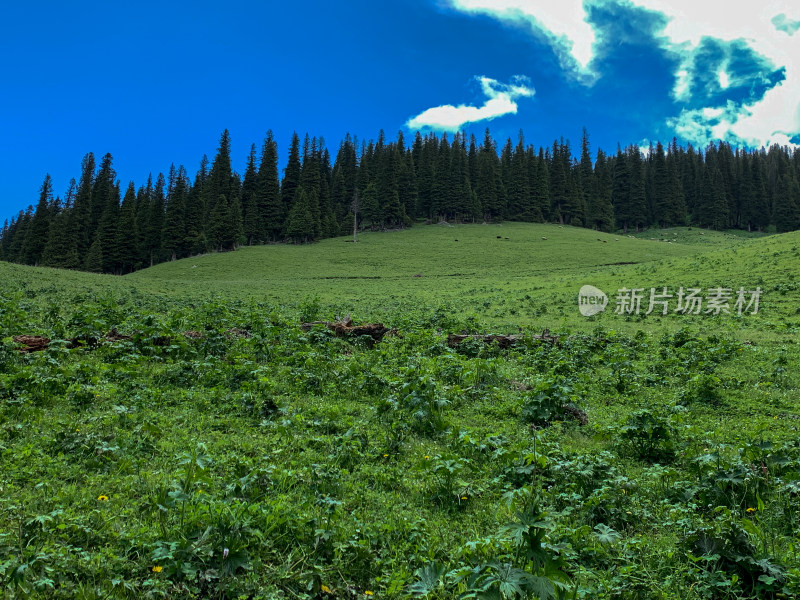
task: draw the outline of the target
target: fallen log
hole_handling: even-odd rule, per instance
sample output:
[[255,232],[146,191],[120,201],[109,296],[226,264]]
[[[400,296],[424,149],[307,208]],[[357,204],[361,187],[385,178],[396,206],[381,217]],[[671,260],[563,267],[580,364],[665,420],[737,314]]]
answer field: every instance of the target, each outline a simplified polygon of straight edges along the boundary
[[[74,349],[83,347],[96,348],[101,341],[110,342],[129,341],[131,336],[118,333],[117,328],[112,328],[101,340],[91,337],[76,337],[67,339],[66,349]],[[42,336],[21,335],[12,337],[13,341],[22,345],[17,351],[28,353],[46,350],[49,346],[52,340]]]
[[520,341],[526,338],[538,340],[555,345],[559,344],[559,337],[551,334],[546,328],[540,335],[535,335],[527,336],[520,334],[505,335],[497,334],[452,334],[448,335],[447,343],[451,348],[455,348],[466,340],[475,340],[489,344],[496,342],[500,348],[505,349],[515,345]]
[[48,338],[41,336],[21,335],[12,337],[14,342],[22,345],[22,347],[17,350],[24,353],[29,353],[44,350],[48,348],[51,340]]
[[338,337],[342,338],[368,336],[372,341],[368,343],[370,347],[376,343],[381,341],[387,334],[395,334],[396,330],[387,328],[381,323],[370,323],[358,325],[354,325],[352,320],[349,316],[342,320],[334,322],[324,321],[305,322],[300,324],[303,331],[309,331],[316,325],[320,325],[324,326],[331,331]]

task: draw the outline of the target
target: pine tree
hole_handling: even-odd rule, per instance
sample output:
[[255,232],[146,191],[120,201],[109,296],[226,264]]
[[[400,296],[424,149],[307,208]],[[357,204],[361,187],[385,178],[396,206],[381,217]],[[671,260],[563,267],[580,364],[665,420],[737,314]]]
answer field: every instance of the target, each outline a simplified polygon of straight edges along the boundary
[[568,219],[565,219],[565,207],[568,201],[569,190],[568,181],[568,166],[563,156],[564,152],[563,143],[559,145],[558,141],[554,141],[552,148],[552,153],[549,167],[550,177],[550,198],[551,202],[550,213],[552,218],[556,220],[561,224],[568,223]]
[[687,221],[687,214],[682,181],[680,170],[681,159],[679,150],[675,138],[673,140],[670,151],[666,158],[668,188],[666,196],[666,200],[665,223],[672,225],[685,225]]
[[100,244],[102,259],[102,272],[107,273],[119,273],[120,259],[116,246],[119,221],[120,201],[120,191],[118,183],[115,183],[111,189],[107,201],[107,208],[102,212],[102,216],[95,234],[95,240],[99,240]]
[[187,207],[188,185],[185,168],[181,165],[174,174],[174,184],[170,188],[166,206],[162,236],[161,247],[165,255],[172,261],[188,255],[187,238]]
[[88,251],[84,260],[83,269],[89,272],[102,273],[104,261],[103,255],[102,242],[100,236],[97,236]]
[[136,230],[135,212],[136,194],[134,183],[130,182],[120,208],[116,236],[115,247],[117,270],[123,274],[131,272],[137,268],[139,260],[138,237]]
[[264,231],[258,205],[257,192],[256,145],[252,143],[249,155],[242,187],[241,197],[243,232],[247,245],[251,245],[265,242]]
[[653,211],[653,221],[663,228],[671,224],[669,218],[671,212],[669,207],[670,197],[670,180],[667,168],[666,156],[664,148],[660,141],[658,142],[654,153],[649,156],[650,169],[652,169],[653,187],[653,199],[652,203]]
[[[143,249],[146,265],[151,266],[161,261],[161,250],[162,234],[166,201],[165,192],[166,182],[163,174],[159,173],[150,196],[146,214],[143,216],[142,225],[144,229],[142,233],[143,241]],[[103,250],[106,251],[106,245]]]
[[635,144],[629,148],[628,155],[628,162],[630,170],[630,177],[629,214],[630,224],[638,231],[646,225],[647,221],[647,203],[645,187],[645,177],[644,166],[640,149]]
[[209,217],[207,230],[209,243],[212,249],[216,251],[222,251],[226,249],[226,245],[230,239],[230,224],[231,220],[230,209],[230,204],[228,200],[224,195],[221,195],[214,204],[213,211]]
[[311,239],[316,239],[320,236],[322,229],[322,213],[320,203],[321,180],[320,163],[320,156],[317,139],[312,139],[306,134],[304,141],[300,183],[305,192],[312,218],[312,228]]
[[89,235],[90,221],[90,214],[92,202],[92,192],[94,180],[95,162],[94,155],[90,152],[84,156],[81,166],[81,173],[75,198],[73,213],[73,223],[77,244],[77,251],[80,256],[84,256],[88,251],[90,243]]
[[374,229],[380,225],[381,221],[381,211],[377,183],[371,182],[360,195],[360,210],[362,220],[370,223],[371,228]]
[[49,231],[48,239],[42,254],[41,265],[55,268],[70,269],[78,269],[81,265],[79,258],[77,246],[77,229],[73,224],[75,219],[74,204],[77,188],[76,179],[72,178],[66,197],[63,208],[54,218]]
[[303,188],[299,187],[296,192],[296,196],[292,203],[292,208],[288,216],[286,233],[287,237],[295,243],[305,243],[313,240],[314,223],[308,196]]
[[475,190],[484,211],[484,219],[489,220],[502,221],[506,206],[506,199],[501,176],[501,167],[494,143],[486,127],[484,141],[478,153],[478,165],[477,182]]
[[621,227],[626,235],[632,224],[630,192],[630,169],[628,164],[627,155],[618,147],[617,153],[613,165],[612,194],[612,204],[617,225]]
[[218,149],[207,178],[203,186],[202,192],[207,221],[210,219],[219,198],[223,195],[229,201],[239,191],[234,189],[234,181],[231,163],[231,145],[229,132],[226,128],[221,135]]
[[608,232],[612,231],[614,227],[614,213],[612,203],[613,186],[608,161],[602,150],[598,149],[595,164],[593,183],[593,190],[590,196],[590,204],[588,208],[589,218],[589,223],[597,230]]
[[242,204],[239,197],[235,196],[229,207],[228,216],[228,221],[225,232],[224,245],[225,249],[235,250],[242,244],[246,243],[246,237],[244,233]]
[[436,164],[439,157],[439,142],[435,135],[426,136],[425,141],[420,151],[417,176],[417,203],[414,213],[418,216],[429,220],[433,220],[434,204],[434,186],[436,179]]
[[[114,213],[115,209],[113,203],[115,191],[116,174],[113,168],[113,156],[107,152],[102,158],[100,167],[94,180],[91,192],[91,201],[89,217],[88,236],[89,241],[94,239],[101,222],[106,211],[110,210]],[[105,219],[112,227],[116,219],[116,214],[112,214]]]
[[533,203],[528,165],[528,155],[524,146],[524,138],[520,130],[518,141],[511,157],[507,183],[506,187],[508,198],[508,217],[513,220],[530,221],[537,220],[533,207]]
[[451,153],[450,144],[446,134],[444,134],[441,139],[436,159],[435,168],[435,176],[433,182],[432,189],[431,212],[437,222],[444,220],[445,222],[450,208],[450,201],[454,195],[452,190],[453,184],[453,175],[451,167]]
[[257,178],[256,201],[259,213],[259,223],[264,241],[279,241],[284,229],[286,216],[285,205],[281,200],[281,194],[278,173],[278,149],[271,130],[269,130],[263,145],[260,164]]
[[300,159],[299,138],[296,132],[292,137],[287,165],[284,170],[284,176],[281,182],[281,199],[283,203],[283,213],[288,216],[291,211],[292,204],[296,196],[297,188],[300,186],[302,165]]
[[774,200],[773,219],[777,232],[781,233],[795,230],[800,228],[800,187],[793,175],[787,172],[779,178]]
[[52,219],[51,213],[52,195],[52,181],[51,176],[47,174],[41,187],[39,200],[35,211],[26,232],[26,236],[23,247],[23,256],[21,261],[27,264],[36,265],[40,263],[43,251],[46,244]]
[[584,127],[582,133],[581,156],[577,174],[583,194],[578,198],[581,203],[579,213],[583,214],[582,219],[586,226],[593,226],[591,215],[598,201],[594,196],[597,188],[594,178],[594,173],[590,151],[588,130]]
[[399,131],[397,141],[395,147],[397,166],[397,173],[396,171],[399,198],[407,224],[411,222],[416,204],[417,199],[416,186],[416,175],[412,152],[406,149],[404,137],[402,131]]
[[200,168],[196,174],[194,183],[187,195],[185,226],[186,234],[182,244],[188,255],[195,255],[207,251],[208,241],[205,231],[205,208],[204,203],[206,182],[208,177],[208,157],[204,155],[200,164]]

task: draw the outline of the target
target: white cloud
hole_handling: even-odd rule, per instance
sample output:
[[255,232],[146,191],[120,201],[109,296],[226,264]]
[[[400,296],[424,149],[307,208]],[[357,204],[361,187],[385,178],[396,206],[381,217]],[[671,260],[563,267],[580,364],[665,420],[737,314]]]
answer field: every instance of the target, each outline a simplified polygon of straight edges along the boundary
[[[757,146],[788,141],[791,135],[800,131],[800,35],[794,35],[795,25],[800,17],[800,4],[791,0],[762,0],[755,2],[748,0],[632,0],[633,4],[665,14],[670,20],[663,32],[670,42],[670,49],[681,56],[682,62],[676,74],[675,100],[685,101],[691,99],[692,79],[692,56],[704,36],[726,41],[742,40],[754,51],[770,60],[777,68],[784,67],[786,79],[766,92],[763,98],[733,109],[729,106],[708,108],[724,109],[726,117],[720,120],[717,116],[706,117],[701,110],[685,110],[671,122],[679,125],[675,131],[692,141],[703,144],[718,139],[736,140]],[[728,71],[718,73],[721,88],[744,83]],[[697,137],[691,137],[688,132],[694,132]]]
[[508,23],[532,27],[536,31],[546,36],[561,60],[563,66],[573,72],[586,77],[592,77],[589,64],[594,55],[595,32],[588,22],[583,0],[485,0],[449,0],[453,7],[464,12],[476,14],[486,14]]
[[[594,63],[597,33],[587,19],[586,6],[610,3],[628,4],[664,14],[669,20],[659,35],[669,51],[679,58],[672,97],[679,102],[691,102],[694,93],[708,91],[696,87],[694,80],[694,56],[704,37],[715,38],[724,42],[743,41],[756,53],[765,57],[777,68],[785,67],[785,80],[767,91],[762,99],[742,105],[731,114],[729,105],[705,107],[723,109],[728,116],[722,121],[704,116],[702,109],[688,108],[669,122],[678,124],[688,140],[701,144],[712,140],[706,136],[691,138],[690,133],[720,134],[723,139],[734,139],[753,145],[768,145],[789,138],[800,129],[800,3],[794,0],[621,0],[460,0],[446,0],[452,7],[465,13],[489,15],[503,22],[531,27],[536,32],[545,36],[558,55],[566,71],[589,84],[601,74],[602,64]],[[747,84],[728,67],[716,74],[722,90]]]
[[446,131],[456,131],[460,129],[466,124],[491,119],[508,114],[516,114],[518,108],[515,99],[522,97],[532,97],[536,91],[529,86],[527,78],[518,76],[513,78],[511,84],[503,84],[493,79],[486,77],[476,77],[481,84],[482,91],[489,99],[480,107],[464,105],[455,106],[451,105],[444,105],[427,109],[418,115],[408,120],[406,126],[411,130],[427,128]]

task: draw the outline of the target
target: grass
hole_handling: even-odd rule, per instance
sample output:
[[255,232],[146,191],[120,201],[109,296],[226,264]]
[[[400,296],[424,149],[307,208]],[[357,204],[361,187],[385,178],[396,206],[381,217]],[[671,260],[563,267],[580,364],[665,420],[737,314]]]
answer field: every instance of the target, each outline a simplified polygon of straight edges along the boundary
[[[122,278],[0,264],[0,462],[0,586],[8,598],[369,598],[453,598],[487,588],[515,597],[563,583],[580,598],[792,598],[800,591],[800,549],[798,354],[797,233],[759,238],[685,228],[641,235],[673,243],[543,225],[507,224],[414,228],[403,232],[363,234],[358,244],[335,238],[310,246],[262,246],[168,263]],[[617,288],[717,286],[764,290],[758,315],[619,315],[612,311]],[[297,323],[349,314],[357,320],[381,320],[400,331],[372,348],[359,339],[340,339],[321,326],[304,333]],[[559,347],[528,340],[512,350],[467,343],[457,352],[445,345],[447,332],[535,332],[546,327],[563,336]],[[613,302],[605,312],[587,319],[577,311],[577,290],[587,282],[606,291]],[[39,333],[56,341],[44,352],[20,354],[10,336]],[[71,350],[59,339],[101,339],[112,327],[131,338]],[[569,406],[585,412],[586,426],[570,418]]]

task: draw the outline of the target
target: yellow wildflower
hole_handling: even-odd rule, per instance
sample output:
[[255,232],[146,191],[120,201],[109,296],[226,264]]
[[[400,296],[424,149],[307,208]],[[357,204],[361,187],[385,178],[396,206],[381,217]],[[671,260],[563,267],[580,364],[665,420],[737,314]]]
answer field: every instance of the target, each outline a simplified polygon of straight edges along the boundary
[[366,596],[372,596],[374,595],[372,591],[367,590],[364,592]]
[[384,454],[383,457],[385,458],[389,457],[389,454]]
[[429,459],[429,455],[426,455],[425,454],[424,459],[428,460],[426,459]]
[[323,584],[322,586],[321,584],[321,591],[324,593],[329,594],[331,593],[331,589],[327,586]]
[[756,509],[751,507],[750,507],[746,509],[746,511],[748,514],[752,514],[752,513],[756,512]]
[[97,499],[99,501],[106,501],[109,499],[108,496],[104,495],[99,495]]
[[159,573],[163,571],[163,567],[157,565],[152,567],[152,572]]
[[461,500],[466,500],[468,499],[467,496],[463,496],[462,495]]

